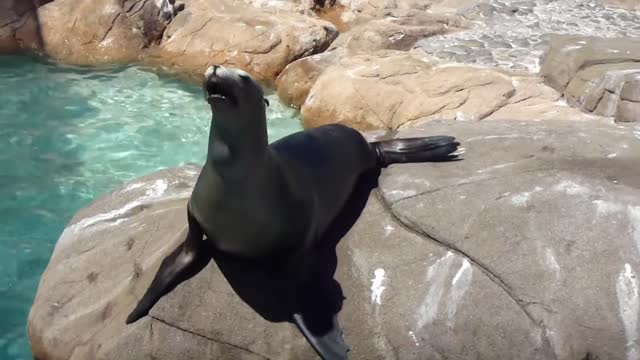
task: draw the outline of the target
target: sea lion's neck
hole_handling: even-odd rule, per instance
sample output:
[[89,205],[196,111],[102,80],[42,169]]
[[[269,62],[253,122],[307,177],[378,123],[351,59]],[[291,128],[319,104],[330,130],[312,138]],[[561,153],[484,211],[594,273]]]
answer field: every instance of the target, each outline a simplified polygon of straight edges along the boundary
[[245,172],[252,169],[258,171],[262,166],[256,166],[265,161],[268,151],[268,143],[266,127],[266,121],[262,122],[264,127],[257,126],[250,129],[245,129],[240,133],[234,133],[220,123],[212,120],[210,128],[207,157],[207,165],[213,166],[217,171],[234,170],[238,170]]

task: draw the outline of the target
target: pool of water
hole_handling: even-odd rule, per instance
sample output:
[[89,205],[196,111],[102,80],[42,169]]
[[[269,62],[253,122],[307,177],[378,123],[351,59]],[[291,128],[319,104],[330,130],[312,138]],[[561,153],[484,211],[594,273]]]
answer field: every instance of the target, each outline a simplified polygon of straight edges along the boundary
[[[31,359],[26,330],[26,319],[42,273],[46,266],[56,240],[74,213],[100,195],[135,177],[161,169],[191,162],[200,163],[204,160],[210,119],[210,111],[200,88],[137,67],[123,67],[106,70],[94,70],[58,65],[39,59],[0,55],[0,228],[0,360]],[[271,105],[268,110],[269,137],[272,141],[301,128],[296,111],[281,104],[275,95],[268,95]]]

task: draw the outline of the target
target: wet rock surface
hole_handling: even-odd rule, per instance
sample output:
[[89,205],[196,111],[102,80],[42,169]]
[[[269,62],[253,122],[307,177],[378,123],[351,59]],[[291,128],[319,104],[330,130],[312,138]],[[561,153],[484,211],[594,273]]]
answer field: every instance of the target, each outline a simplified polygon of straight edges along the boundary
[[[465,150],[462,162],[393,165],[381,172],[378,189],[371,193],[364,211],[337,248],[338,264],[336,275],[346,297],[340,316],[353,359],[422,359],[427,354],[440,358],[599,359],[628,359],[638,353],[638,273],[640,269],[640,244],[636,241],[640,226],[640,128],[635,124],[585,126],[578,122],[520,122],[513,120],[469,123],[433,120],[399,132],[396,137],[448,134],[457,136]],[[189,166],[163,171],[134,180],[81,210],[65,229],[43,276],[29,320],[29,334],[36,358],[43,359],[164,359],[291,359],[314,358],[313,352],[292,324],[267,322],[237,297],[214,262],[160,301],[146,319],[127,327],[123,320],[152,278],[162,258],[178,244],[186,226],[185,205],[199,169]]]
[[[451,61],[461,63],[472,63],[519,71],[537,72],[539,68],[539,59],[548,44],[547,39],[549,34],[594,35],[605,37],[640,36],[640,12],[619,8],[603,6],[595,0],[552,0],[508,1],[492,1],[480,4],[470,9],[460,8],[457,14],[477,24],[469,30],[442,35],[422,40],[415,45],[426,53],[444,61]],[[464,53],[451,55],[451,48],[455,48],[469,41],[481,41],[485,47],[472,49]]]

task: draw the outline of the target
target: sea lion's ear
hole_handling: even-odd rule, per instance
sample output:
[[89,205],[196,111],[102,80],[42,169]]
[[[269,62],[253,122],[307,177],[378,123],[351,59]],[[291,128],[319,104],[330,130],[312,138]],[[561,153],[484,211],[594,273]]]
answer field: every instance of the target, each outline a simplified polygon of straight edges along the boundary
[[264,101],[267,107],[271,106],[270,105],[269,100],[267,98],[263,98]]

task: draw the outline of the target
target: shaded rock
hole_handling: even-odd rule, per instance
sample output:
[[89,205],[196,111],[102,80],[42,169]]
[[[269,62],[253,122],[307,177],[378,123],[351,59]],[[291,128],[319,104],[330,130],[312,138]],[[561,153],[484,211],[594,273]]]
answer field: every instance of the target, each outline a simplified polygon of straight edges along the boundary
[[23,47],[25,42],[41,44],[41,37],[40,30],[37,26],[37,16],[36,9],[52,0],[31,1],[15,0],[2,0],[0,3],[0,53],[14,53],[18,51]]
[[[481,120],[495,114],[494,118],[508,117],[522,119],[529,118],[560,119],[564,118],[587,119],[597,118],[558,103],[560,94],[537,80],[514,81],[510,76],[494,70],[465,66],[436,66],[410,53],[389,52],[376,55],[362,55],[347,57],[333,64],[318,76],[316,81],[310,86],[309,82],[304,82],[304,88],[309,91],[301,106],[301,113],[305,127],[313,127],[330,123],[341,123],[363,130],[386,128],[395,129],[426,119]],[[302,66],[294,64],[290,65],[291,71],[298,69],[297,75],[290,78],[288,83],[278,83],[287,89],[295,88],[295,79],[305,79]],[[295,96],[287,95],[289,99],[302,100],[305,92],[297,92]],[[307,59],[304,66],[309,66],[314,60]],[[519,94],[515,88],[521,89]]]
[[203,71],[212,64],[222,64],[246,70],[260,80],[273,80],[290,63],[296,60],[325,50],[337,35],[335,27],[326,21],[314,19],[297,14],[257,9],[242,3],[226,0],[213,2],[202,0],[190,0],[188,4],[188,8],[177,16],[169,25],[157,53],[164,63],[168,63],[181,72],[191,74],[199,79]]
[[[640,310],[637,306],[640,247],[635,241],[640,205],[640,144],[637,140],[639,126],[584,126],[576,122],[525,122],[503,121],[468,123],[435,121],[399,132],[398,137],[452,134],[467,148],[462,162],[394,165],[382,171],[378,193],[371,195],[362,215],[337,247],[338,265],[336,276],[346,297],[340,316],[353,359],[498,358],[539,359],[625,359],[637,349],[638,329],[634,325]],[[123,324],[126,315],[151,280],[162,258],[178,244],[186,226],[185,205],[199,169],[194,167],[166,170],[135,180],[101,198],[77,214],[61,236],[42,279],[29,318],[28,329],[34,355],[40,359],[204,359],[288,359],[315,358],[310,348],[292,324],[266,322],[241,301],[213,263],[160,301],[148,317],[130,327]]]

